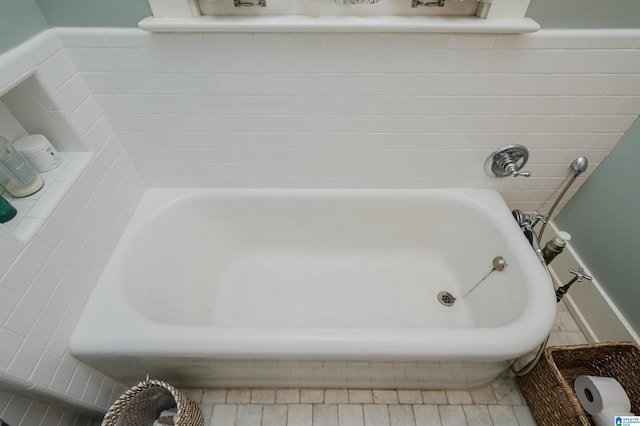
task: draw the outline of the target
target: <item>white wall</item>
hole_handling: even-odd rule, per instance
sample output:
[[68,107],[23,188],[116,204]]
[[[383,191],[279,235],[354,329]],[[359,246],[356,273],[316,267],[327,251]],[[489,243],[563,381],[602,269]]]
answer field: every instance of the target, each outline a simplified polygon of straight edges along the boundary
[[[75,359],[68,351],[69,337],[92,289],[119,236],[144,190],[144,186],[118,139],[54,33],[47,31],[0,56],[0,93],[8,110],[24,106],[20,96],[28,96],[40,103],[39,114],[56,137],[59,149],[63,151],[70,148],[94,153],[91,161],[35,235],[28,241],[22,242],[7,228],[0,226],[0,371],[0,418],[13,426],[40,424],[58,415],[58,424],[65,425],[84,421],[76,413],[89,415],[103,412],[124,389],[121,384]],[[24,112],[11,111],[27,130],[33,124]]]
[[[592,167],[576,182],[580,185],[612,148],[640,112],[640,31],[543,31],[530,35],[500,35],[285,33],[150,34],[134,29],[55,29],[145,182],[152,186],[355,187],[498,187],[512,207],[535,211],[564,180],[570,163],[579,155],[588,155]],[[517,142],[529,146],[531,178],[492,179],[484,175],[483,161],[496,147]]]

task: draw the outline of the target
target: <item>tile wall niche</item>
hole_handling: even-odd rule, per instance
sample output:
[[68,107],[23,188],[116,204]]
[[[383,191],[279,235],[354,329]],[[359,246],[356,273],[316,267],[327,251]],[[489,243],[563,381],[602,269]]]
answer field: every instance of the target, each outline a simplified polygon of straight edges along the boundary
[[[0,98],[0,135],[13,142],[28,134],[44,135],[58,151],[63,160],[60,166],[41,175],[45,182],[44,187],[30,196],[19,198],[14,197],[7,191],[1,194],[18,210],[17,216],[2,225],[23,242],[28,242],[42,226],[53,210],[64,197],[78,177],[85,169],[93,154],[77,137],[70,126],[63,126],[67,122],[48,96],[34,73]],[[80,88],[73,89],[81,100],[89,99],[89,92],[83,84]],[[77,86],[79,79],[76,72],[75,82],[68,82],[72,86]],[[66,93],[62,98],[73,105],[73,98],[68,98]]]
[[[67,169],[60,171],[53,180],[45,179],[45,191],[35,205],[40,207],[39,223],[26,234],[10,224],[0,226],[0,411],[0,418],[12,425],[53,424],[65,425],[83,424],[85,417],[102,413],[124,389],[123,385],[74,358],[68,351],[69,337],[92,289],[118,238],[144,191],[144,186],[123,147],[53,31],[46,31],[0,56],[0,95],[3,130],[13,139],[25,133],[44,133],[63,154]],[[67,168],[79,154],[84,158],[72,174]],[[18,210],[24,209],[24,200],[15,200]],[[63,185],[62,191],[52,190]]]
[[[640,112],[640,30],[549,30],[527,35],[480,35],[400,33],[226,33],[182,34],[148,33],[135,29],[60,29],[55,30],[145,182],[150,186],[245,187],[375,187],[394,188],[473,187],[498,188],[512,208],[545,211],[554,192],[564,183],[571,162],[579,155],[588,155],[591,166],[565,198],[566,202],[615,145]],[[494,149],[517,142],[530,148],[530,178],[490,179],[483,171],[483,162]]]

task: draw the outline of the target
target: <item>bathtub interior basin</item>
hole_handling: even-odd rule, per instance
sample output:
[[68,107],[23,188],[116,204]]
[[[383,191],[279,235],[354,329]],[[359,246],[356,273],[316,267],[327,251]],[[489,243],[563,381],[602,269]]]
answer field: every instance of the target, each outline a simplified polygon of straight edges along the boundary
[[[551,328],[555,314],[555,298],[547,276],[498,193],[490,190],[261,190],[157,189],[148,190],[97,284],[72,337],[72,351],[90,363],[126,357],[150,359],[291,360],[474,360],[498,362],[502,367],[539,344]],[[502,256],[508,264],[504,271],[491,272],[493,257]],[[437,296],[443,291],[451,295],[452,306],[445,306]]]

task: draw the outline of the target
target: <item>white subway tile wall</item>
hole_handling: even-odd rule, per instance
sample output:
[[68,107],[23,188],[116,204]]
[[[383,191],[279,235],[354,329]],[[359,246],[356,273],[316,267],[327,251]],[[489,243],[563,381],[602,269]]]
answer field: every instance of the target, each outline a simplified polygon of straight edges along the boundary
[[[133,29],[60,29],[55,31],[146,183],[151,186],[288,187],[487,187],[499,189],[512,208],[548,210],[552,194],[565,181],[571,161],[581,154],[589,157],[591,167],[569,192],[566,202],[607,154],[640,113],[640,30],[549,30],[527,35],[471,35],[370,33],[366,34],[209,33],[201,34],[152,34]],[[483,161],[495,148],[512,143],[522,143],[532,151],[527,169],[534,173],[531,178],[492,179],[484,174]]]
[[[40,204],[42,226],[28,242],[20,242],[8,227],[0,227],[0,382],[5,393],[0,393],[0,418],[12,425],[70,425],[90,424],[91,420],[76,413],[94,414],[103,412],[125,388],[121,384],[75,359],[69,352],[68,343],[71,333],[89,295],[120,234],[126,225],[144,190],[144,186],[123,148],[69,57],[53,32],[47,31],[0,56],[0,94],[6,106],[27,131],[42,130],[44,134],[57,136],[52,139],[57,148],[93,151],[84,172],[60,170],[45,197],[59,185],[67,192],[61,202]],[[44,398],[52,402],[51,406],[35,402]]]

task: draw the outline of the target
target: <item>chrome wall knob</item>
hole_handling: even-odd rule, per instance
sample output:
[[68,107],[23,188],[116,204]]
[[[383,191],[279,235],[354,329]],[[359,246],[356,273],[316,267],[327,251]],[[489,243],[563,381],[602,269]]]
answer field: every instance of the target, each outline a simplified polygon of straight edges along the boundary
[[527,171],[520,171],[527,161],[529,156],[529,152],[527,148],[521,145],[510,145],[504,146],[490,154],[485,163],[485,172],[492,177],[520,176],[527,177],[531,176],[531,173]]

